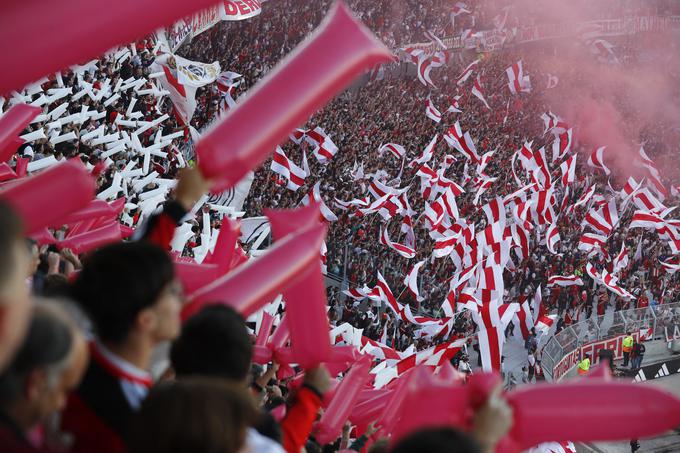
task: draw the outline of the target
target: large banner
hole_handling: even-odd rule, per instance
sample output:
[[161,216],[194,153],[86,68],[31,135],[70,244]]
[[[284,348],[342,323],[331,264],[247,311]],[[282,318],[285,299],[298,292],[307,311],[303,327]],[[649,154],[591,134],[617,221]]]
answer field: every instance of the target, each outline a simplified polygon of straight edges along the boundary
[[261,12],[261,4],[259,0],[223,0],[221,7],[221,19],[227,21],[237,21],[247,19],[259,15]]

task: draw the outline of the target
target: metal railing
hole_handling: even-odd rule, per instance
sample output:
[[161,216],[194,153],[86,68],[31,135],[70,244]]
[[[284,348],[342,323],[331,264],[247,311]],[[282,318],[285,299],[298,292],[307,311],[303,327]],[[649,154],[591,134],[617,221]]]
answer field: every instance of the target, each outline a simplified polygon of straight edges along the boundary
[[665,328],[677,325],[680,321],[680,303],[656,305],[645,308],[619,311],[588,319],[572,325],[549,338],[542,350],[542,366],[547,377],[552,380],[554,367],[566,356],[585,344],[595,341],[619,336],[629,332],[643,332],[648,340],[662,339],[665,335]]

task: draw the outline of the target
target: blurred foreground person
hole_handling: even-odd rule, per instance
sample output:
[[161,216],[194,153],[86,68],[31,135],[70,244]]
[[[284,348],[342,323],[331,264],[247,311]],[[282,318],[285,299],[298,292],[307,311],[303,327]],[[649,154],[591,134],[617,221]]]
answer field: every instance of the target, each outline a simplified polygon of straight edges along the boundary
[[253,400],[245,387],[221,379],[191,378],[175,382],[160,384],[152,390],[142,405],[131,426],[129,448],[129,453],[182,453],[186,452],[199,453],[236,453],[243,450],[245,444],[247,429],[257,416]]
[[20,345],[28,324],[30,316],[29,286],[26,281],[31,261],[24,237],[22,222],[13,210],[5,203],[0,200],[0,373],[5,368]]
[[87,366],[88,352],[87,344],[84,337],[64,312],[56,306],[46,305],[39,305],[34,308],[28,331],[23,343],[13,361],[0,377],[0,451],[15,452],[50,451],[41,437],[43,425],[49,417],[62,410],[66,403],[68,394],[75,389],[81,380]]
[[176,338],[180,330],[181,289],[174,276],[173,264],[164,250],[145,242],[111,244],[95,252],[86,261],[72,288],[72,296],[90,317],[95,331],[95,337],[90,344],[92,360],[80,386],[70,397],[62,419],[62,431],[71,433],[75,440],[72,452],[124,452],[129,419],[140,406],[153,383],[149,370],[152,352],[159,343]]

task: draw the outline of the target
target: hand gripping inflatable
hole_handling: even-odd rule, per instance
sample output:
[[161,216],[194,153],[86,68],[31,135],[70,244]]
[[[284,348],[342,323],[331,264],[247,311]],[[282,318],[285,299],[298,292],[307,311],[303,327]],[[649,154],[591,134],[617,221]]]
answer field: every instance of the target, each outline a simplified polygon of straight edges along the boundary
[[202,137],[197,146],[198,165],[205,177],[214,181],[213,191],[218,192],[233,186],[251,170],[259,166],[292,131],[299,126],[358,75],[378,63],[390,60],[392,55],[385,46],[374,38],[367,28],[357,21],[342,2],[337,2],[327,17],[315,33],[285,59],[249,92],[248,96]]

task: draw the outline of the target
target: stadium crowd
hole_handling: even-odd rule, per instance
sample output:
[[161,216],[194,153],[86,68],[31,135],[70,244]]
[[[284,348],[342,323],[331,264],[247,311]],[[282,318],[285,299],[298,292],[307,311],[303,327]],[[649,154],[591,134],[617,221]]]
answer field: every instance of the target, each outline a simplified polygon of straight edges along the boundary
[[[6,252],[0,260],[0,446],[7,451],[255,452],[367,450],[400,452],[425,451],[492,451],[512,422],[509,406],[495,394],[477,411],[470,434],[444,428],[418,431],[389,446],[381,436],[380,417],[362,428],[349,422],[331,443],[317,442],[316,422],[333,392],[333,377],[324,365],[291,375],[275,361],[264,367],[253,363],[254,325],[226,306],[209,306],[181,326],[182,290],[168,252],[175,225],[189,214],[193,234],[179,253],[189,260],[203,243],[206,218],[217,231],[223,215],[197,203],[209,186],[196,170],[182,169],[192,161],[192,133],[174,116],[171,99],[138,92],[156,89],[152,82],[122,90],[114,102],[79,92],[88,86],[97,91],[151,75],[158,43],[151,36],[134,44],[134,53],[111,53],[90,64],[42,81],[41,91],[52,94],[67,88],[68,116],[86,110],[98,112],[100,118],[55,125],[48,115],[64,101],[38,103],[48,117],[34,122],[24,132],[46,135],[19,148],[2,180],[26,176],[41,159],[80,159],[97,175],[98,194],[115,185],[117,174],[148,166],[159,178],[135,187],[125,187],[103,199],[126,198],[120,218],[124,237],[136,230],[135,239],[83,254],[25,237],[21,221],[7,204],[0,203],[0,248]],[[553,147],[540,115],[560,108],[546,96],[550,76],[532,66],[532,57],[517,47],[482,55],[477,69],[488,108],[470,92],[473,78],[461,85],[458,78],[477,53],[466,50],[432,72],[435,89],[422,84],[402,51],[402,62],[385,65],[383,74],[353,85],[310,118],[304,129],[323,128],[340,150],[328,163],[320,163],[307,143],[286,142],[280,147],[293,162],[307,161],[310,173],[296,192],[270,167],[271,159],[258,169],[243,208],[246,217],[262,216],[265,208],[295,208],[318,181],[322,199],[339,218],[330,224],[327,240],[327,273],[352,288],[373,287],[380,271],[400,302],[411,306],[415,313],[439,318],[456,267],[451,259],[431,259],[436,244],[424,220],[413,218],[415,258],[405,259],[378,240],[385,227],[394,241],[402,243],[401,216],[385,223],[376,213],[365,217],[355,208],[345,209],[341,203],[365,197],[373,179],[396,188],[408,187],[406,194],[416,214],[426,209],[416,168],[408,165],[438,133],[432,168],[452,157],[443,175],[467,189],[456,198],[458,212],[480,231],[489,224],[481,206],[518,190],[512,156],[529,140],[534,150]],[[556,221],[561,240],[556,247],[558,259],[547,249],[545,237],[531,238],[528,257],[513,256],[512,271],[505,270],[503,303],[529,301],[540,290],[546,312],[556,321],[549,334],[595,314],[674,302],[680,291],[680,278],[659,262],[670,262],[674,254],[654,230],[628,227],[636,208],[622,209],[600,254],[579,250],[584,218],[593,205],[586,203]],[[233,94],[237,101],[320,23],[331,2],[270,1],[258,18],[237,23],[221,22],[183,45],[176,54],[199,62],[219,61],[221,68],[243,75]],[[477,366],[463,347],[449,359],[461,373],[470,374],[482,366],[475,323],[468,310],[458,312],[449,333],[427,335],[379,303],[355,300],[333,286],[327,287],[331,328],[348,323],[368,338],[399,353],[400,358],[458,338],[469,338],[468,347],[477,351]],[[347,2],[365,24],[395,52],[407,44],[424,41],[425,30],[442,37],[470,28],[494,28],[495,17],[484,3],[471,2],[470,13],[455,17],[455,28],[442,0],[406,1],[397,9],[392,2],[356,0]],[[167,115],[160,125],[138,135],[141,147],[152,147],[159,137],[177,133],[162,155],[152,155],[149,162],[130,149],[108,156],[107,146],[81,138],[101,127],[111,135],[125,129],[120,120],[134,114],[149,123]],[[611,177],[586,165],[589,144],[573,143],[571,152],[580,156],[568,196],[560,186],[555,198],[571,206],[596,183],[600,193],[617,194],[628,176]],[[471,134],[480,156],[493,152],[483,176],[496,179],[480,198],[465,179],[482,173],[442,138],[456,121]],[[223,94],[214,83],[197,90],[197,107],[191,125],[201,133],[223,112]],[[650,124],[638,138],[654,161],[675,150],[666,147],[678,133],[669,124]],[[624,246],[629,260],[617,273],[618,283],[635,297],[623,297],[588,279],[587,263],[599,272],[612,270],[611,260]],[[532,91],[510,97],[505,69],[521,59],[532,78]],[[521,381],[541,380],[539,341],[534,333],[524,340],[528,360]],[[617,57],[631,68],[642,63],[642,50],[622,39]],[[425,260],[419,279],[420,301],[402,287],[413,263]],[[550,276],[581,276],[584,286],[548,285]],[[25,92],[4,100],[2,111],[18,101],[36,102],[43,94]],[[672,188],[677,163],[663,160],[663,183]],[[406,147],[404,159],[378,149],[389,142]],[[444,116],[438,124],[424,114],[428,98]],[[576,70],[558,81],[564,85],[588,83]],[[167,199],[142,209],[149,194],[160,190]],[[662,201],[670,208],[679,200],[672,190]],[[67,237],[67,228],[51,232],[58,242]],[[446,112],[455,95],[460,112]],[[74,138],[54,143],[54,138],[72,133]],[[555,161],[553,180],[562,177]],[[169,344],[162,359],[157,348]],[[531,54],[552,51],[548,46]]]

